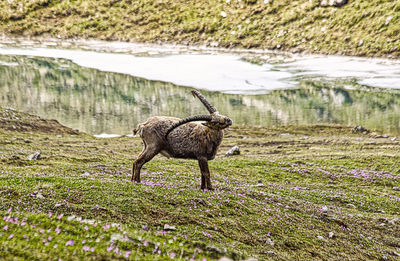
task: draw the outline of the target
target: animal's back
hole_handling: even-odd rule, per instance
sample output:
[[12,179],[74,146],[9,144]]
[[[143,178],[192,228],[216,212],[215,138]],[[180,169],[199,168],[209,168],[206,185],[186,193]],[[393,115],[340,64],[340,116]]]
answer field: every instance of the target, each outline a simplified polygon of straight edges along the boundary
[[171,127],[173,123],[177,122],[180,120],[179,118],[162,116],[153,116],[155,117],[150,117],[147,121],[139,124],[138,125],[133,131],[134,135],[139,134],[139,136],[143,138],[146,132],[151,132],[156,133],[161,136],[164,134],[165,135],[166,130],[170,127]]

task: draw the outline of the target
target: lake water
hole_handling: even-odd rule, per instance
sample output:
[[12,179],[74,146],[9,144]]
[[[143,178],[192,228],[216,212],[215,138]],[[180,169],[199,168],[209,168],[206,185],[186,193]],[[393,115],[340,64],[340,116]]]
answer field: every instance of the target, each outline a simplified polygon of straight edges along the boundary
[[[318,56],[299,56],[266,52],[227,52],[216,50],[196,50],[172,47],[146,47],[124,43],[110,49],[97,49],[92,45],[94,51],[86,50],[0,44],[0,106],[9,107],[39,115],[46,118],[53,118],[70,127],[93,134],[130,134],[132,129],[139,123],[154,115],[163,115],[179,117],[207,113],[200,102],[191,96],[190,89],[198,88],[222,114],[231,116],[235,124],[263,126],[282,125],[301,125],[331,123],[353,126],[360,125],[373,130],[400,134],[400,86],[400,62],[392,60]],[[116,49],[124,53],[111,53]],[[112,47],[114,43],[102,44]]]

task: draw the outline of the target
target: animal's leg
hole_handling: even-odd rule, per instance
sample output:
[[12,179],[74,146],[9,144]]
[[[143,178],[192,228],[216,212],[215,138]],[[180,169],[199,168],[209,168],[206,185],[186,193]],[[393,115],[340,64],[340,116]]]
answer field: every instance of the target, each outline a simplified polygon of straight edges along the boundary
[[146,151],[147,145],[143,140],[143,147],[142,152],[138,155],[137,159],[133,162],[132,171],[132,175],[131,182],[135,181],[134,180],[135,172],[135,168],[137,161],[139,158],[143,157],[144,152]]
[[205,189],[206,181],[205,182],[205,177],[201,172],[201,188],[202,190]]
[[202,177],[202,180],[201,189],[213,190],[211,183],[210,176],[210,172],[209,170],[207,158],[203,157],[199,158],[198,157],[198,161]]
[[149,161],[155,156],[159,153],[160,150],[156,148],[149,147],[148,146],[144,152],[140,155],[134,163],[133,166],[133,174],[132,181],[140,182],[140,171],[142,167],[145,163]]

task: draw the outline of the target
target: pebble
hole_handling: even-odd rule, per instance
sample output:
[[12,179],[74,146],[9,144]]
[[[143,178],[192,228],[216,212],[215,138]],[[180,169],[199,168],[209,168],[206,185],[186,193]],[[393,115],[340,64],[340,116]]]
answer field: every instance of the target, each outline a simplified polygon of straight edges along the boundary
[[89,177],[90,175],[90,173],[89,172],[85,172],[79,176],[84,177]]
[[264,251],[263,253],[267,255],[273,255],[276,253],[273,251]]
[[221,257],[220,259],[217,260],[220,261],[233,261],[233,260],[229,258],[224,256],[225,257]]
[[230,149],[225,155],[227,156],[240,155],[240,150],[239,146],[236,145]]
[[45,197],[40,193],[38,193],[35,195],[37,199],[44,199]]
[[353,204],[349,203],[348,205],[347,203],[347,206],[353,208],[358,208]]
[[36,152],[32,154],[27,157],[28,160],[37,160],[41,158],[41,152]]
[[276,245],[275,244],[270,238],[267,238],[266,243],[272,246]]
[[172,225],[165,224],[163,229],[167,231],[168,230],[176,230],[176,227],[174,226],[170,226]]

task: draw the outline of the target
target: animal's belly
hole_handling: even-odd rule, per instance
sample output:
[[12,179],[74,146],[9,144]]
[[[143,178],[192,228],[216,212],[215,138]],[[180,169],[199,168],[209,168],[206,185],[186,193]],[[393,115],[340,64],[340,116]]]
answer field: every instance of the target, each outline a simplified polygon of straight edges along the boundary
[[165,150],[161,150],[160,153],[162,155],[168,158],[172,157],[172,156],[169,152]]

